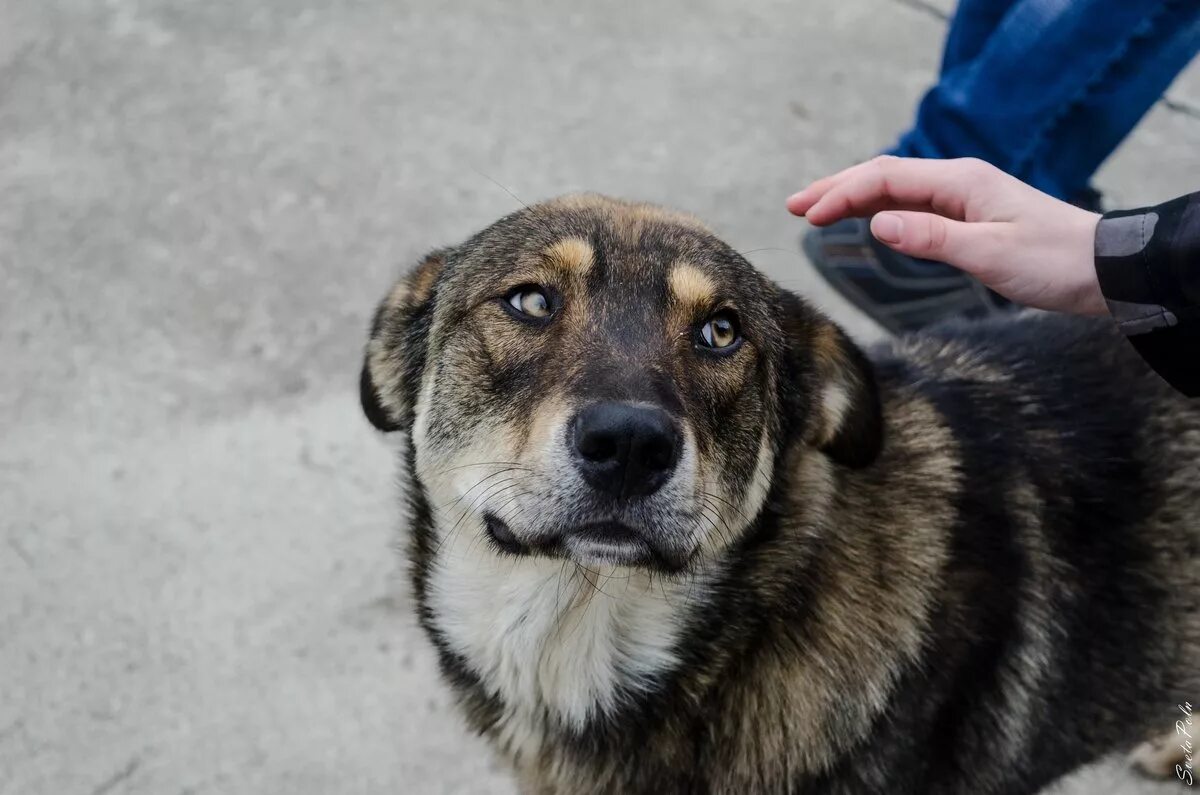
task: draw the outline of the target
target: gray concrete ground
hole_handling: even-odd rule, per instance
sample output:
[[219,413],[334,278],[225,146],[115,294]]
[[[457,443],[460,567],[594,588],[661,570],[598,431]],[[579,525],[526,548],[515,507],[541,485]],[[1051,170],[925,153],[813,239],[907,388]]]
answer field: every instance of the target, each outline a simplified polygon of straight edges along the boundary
[[[802,225],[784,213],[781,200],[805,180],[868,155],[899,131],[935,68],[948,0],[823,0],[819,2],[680,0],[628,5],[474,0],[261,0],[0,0],[0,791],[14,795],[141,793],[483,793],[511,791],[506,779],[454,717],[414,622],[391,548],[397,513],[389,451],[358,415],[355,387],[361,341],[371,307],[395,273],[425,248],[458,240],[517,205],[493,178],[527,201],[579,188],[670,203],[704,216],[763,268],[838,313],[860,337],[876,333],[816,282],[794,245]],[[1200,186],[1200,75],[1193,66],[1099,177],[1117,205],[1157,201]],[[1072,793],[1158,792],[1111,767],[1074,786]]]

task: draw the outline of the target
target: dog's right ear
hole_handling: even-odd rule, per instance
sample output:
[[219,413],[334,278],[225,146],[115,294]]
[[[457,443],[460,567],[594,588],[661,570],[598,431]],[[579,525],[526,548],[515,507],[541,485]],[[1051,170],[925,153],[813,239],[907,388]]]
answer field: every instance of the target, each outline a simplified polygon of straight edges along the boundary
[[399,281],[382,301],[375,314],[366,348],[360,380],[360,399],[366,418],[378,429],[384,431],[406,430],[410,427],[425,361],[429,330],[431,325],[438,280],[450,251],[443,249],[431,253],[414,269]]
[[784,359],[785,409],[790,416],[804,418],[804,441],[843,466],[861,468],[870,465],[882,450],[884,429],[879,395],[871,362],[840,327],[790,292],[781,291],[781,306],[787,350]]

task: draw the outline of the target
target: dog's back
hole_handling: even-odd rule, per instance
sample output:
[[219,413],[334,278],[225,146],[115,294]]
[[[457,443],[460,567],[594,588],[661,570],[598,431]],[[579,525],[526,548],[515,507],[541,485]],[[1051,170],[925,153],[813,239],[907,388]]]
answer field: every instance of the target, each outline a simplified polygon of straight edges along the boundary
[[1200,402],[1184,399],[1154,375],[1108,322],[1030,314],[1011,322],[947,326],[898,343],[878,357],[878,373],[893,401],[915,394],[931,402],[953,433],[961,479],[942,595],[922,666],[909,671],[911,704],[895,703],[881,732],[927,732],[926,741],[944,757],[922,775],[930,791],[1026,792],[1108,749],[1171,731],[1200,691]]

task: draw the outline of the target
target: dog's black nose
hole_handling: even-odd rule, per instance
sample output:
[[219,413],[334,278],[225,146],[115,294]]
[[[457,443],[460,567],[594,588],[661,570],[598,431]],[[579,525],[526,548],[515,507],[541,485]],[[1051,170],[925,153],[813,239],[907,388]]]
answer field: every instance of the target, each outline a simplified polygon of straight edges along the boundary
[[615,497],[625,498],[646,496],[656,491],[666,482],[677,463],[681,448],[679,433],[671,416],[661,409],[618,402],[600,402],[587,407],[577,415],[573,424],[573,441],[577,467],[591,486]]

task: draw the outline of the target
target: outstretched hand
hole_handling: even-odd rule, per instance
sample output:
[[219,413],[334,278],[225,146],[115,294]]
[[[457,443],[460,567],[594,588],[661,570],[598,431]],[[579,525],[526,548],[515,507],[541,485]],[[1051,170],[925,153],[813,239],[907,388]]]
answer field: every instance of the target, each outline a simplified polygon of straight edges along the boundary
[[976,159],[928,160],[882,156],[816,181],[787,200],[788,211],[805,217],[816,226],[825,226],[844,218],[872,216],[870,228],[877,240],[903,254],[948,263],[974,276],[998,294],[1025,306],[1079,314],[1105,314],[1107,310],[1097,279],[1094,262],[1094,235],[1100,216],[1048,196],[987,163]]

